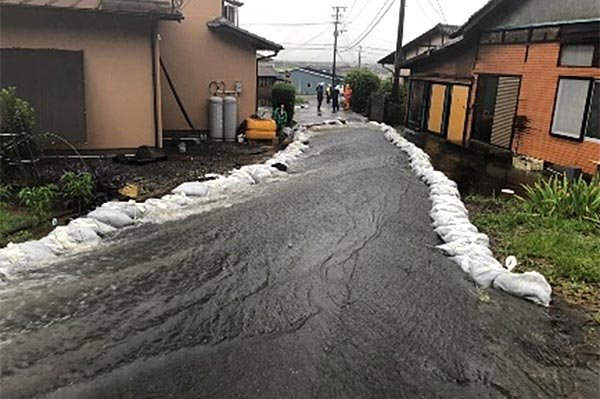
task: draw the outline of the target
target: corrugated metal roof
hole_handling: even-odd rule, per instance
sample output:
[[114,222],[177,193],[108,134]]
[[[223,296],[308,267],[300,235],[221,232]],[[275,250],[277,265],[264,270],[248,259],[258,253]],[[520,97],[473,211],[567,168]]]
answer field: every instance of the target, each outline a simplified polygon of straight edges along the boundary
[[28,7],[75,10],[104,12],[109,13],[156,15],[162,18],[179,19],[183,17],[181,13],[171,0],[0,0],[0,6]]

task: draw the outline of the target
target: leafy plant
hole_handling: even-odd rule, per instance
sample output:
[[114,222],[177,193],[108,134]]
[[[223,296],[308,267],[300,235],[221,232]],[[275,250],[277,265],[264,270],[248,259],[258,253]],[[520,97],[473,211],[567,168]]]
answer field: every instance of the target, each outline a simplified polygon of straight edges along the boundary
[[367,111],[369,98],[371,94],[379,90],[381,82],[379,77],[371,71],[365,68],[358,68],[353,70],[346,76],[345,83],[350,85],[352,89],[351,107],[353,111],[363,113]]
[[525,197],[519,197],[523,202],[527,211],[545,216],[557,216],[589,219],[600,223],[600,179],[597,177],[588,182],[582,177],[572,182],[568,180],[565,175],[561,178],[555,176],[548,180],[540,180],[533,187],[527,186],[523,186],[526,194]]
[[48,218],[55,202],[57,195],[57,186],[53,184],[48,185],[28,188],[24,188],[19,192],[17,196],[19,200],[30,212],[38,221],[40,223]]
[[82,208],[90,204],[94,198],[94,188],[95,186],[93,177],[91,173],[82,173],[66,172],[61,178],[61,186],[63,194],[66,200],[67,204],[73,203],[77,204],[78,213],[81,213]]
[[296,90],[293,84],[284,82],[279,82],[274,85],[272,89],[272,104],[274,109],[279,107],[283,104],[287,113],[288,117],[288,125],[292,126],[293,120],[296,101]]
[[17,96],[15,87],[11,87],[0,90],[0,132],[5,133],[32,133],[35,126],[35,112],[29,103]]
[[9,199],[12,193],[12,188],[10,185],[0,184],[0,204],[8,199]]

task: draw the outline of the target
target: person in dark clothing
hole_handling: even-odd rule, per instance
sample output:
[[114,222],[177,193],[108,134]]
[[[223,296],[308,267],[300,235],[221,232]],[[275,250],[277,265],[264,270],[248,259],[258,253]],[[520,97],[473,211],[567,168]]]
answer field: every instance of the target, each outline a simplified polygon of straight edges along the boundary
[[329,84],[326,89],[326,100],[327,104],[330,104],[331,102],[332,91],[332,87],[331,84]]
[[321,83],[317,86],[316,93],[317,91],[317,97],[318,105],[317,109],[319,113],[321,112],[321,108],[324,97],[324,85],[325,84]]
[[340,91],[339,86],[335,86],[332,91],[332,100],[333,112],[335,113],[339,111],[339,101]]

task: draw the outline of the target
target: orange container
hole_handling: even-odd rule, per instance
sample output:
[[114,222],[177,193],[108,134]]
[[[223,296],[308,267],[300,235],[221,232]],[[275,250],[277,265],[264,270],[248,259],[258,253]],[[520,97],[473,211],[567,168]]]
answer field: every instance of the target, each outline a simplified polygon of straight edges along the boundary
[[275,132],[277,129],[277,125],[275,121],[271,119],[264,119],[266,120],[248,118],[246,121],[247,123],[246,129],[249,131],[253,130],[262,131]]
[[246,136],[248,140],[272,140],[276,138],[276,131],[257,130],[253,129],[254,130],[246,130]]

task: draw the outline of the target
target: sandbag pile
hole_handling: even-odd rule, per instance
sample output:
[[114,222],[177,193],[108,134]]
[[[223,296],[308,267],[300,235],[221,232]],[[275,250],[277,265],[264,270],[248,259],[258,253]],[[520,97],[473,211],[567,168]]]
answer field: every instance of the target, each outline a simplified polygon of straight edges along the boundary
[[[430,189],[430,198],[433,204],[430,213],[435,231],[444,242],[439,248],[466,272],[476,284],[483,288],[493,287],[544,306],[549,306],[551,299],[551,287],[543,276],[536,272],[529,272],[521,274],[513,273],[505,268],[495,259],[491,250],[488,236],[479,232],[477,228],[470,222],[467,209],[462,201],[456,184],[441,172],[435,170],[431,164],[429,156],[422,150],[399,134],[396,130],[389,126],[370,121],[371,125],[376,126],[382,130],[386,139],[408,154],[411,167],[420,179],[426,182]],[[514,265],[511,258],[509,268],[511,270]]]
[[211,175],[215,179],[205,182],[191,182],[183,183],[163,198],[149,199],[143,203],[129,202],[107,202],[85,216],[72,221],[66,226],[58,226],[47,236],[39,240],[18,244],[9,244],[6,248],[0,249],[0,281],[7,281],[15,278],[19,272],[48,265],[66,255],[71,255],[94,248],[101,244],[102,239],[124,228],[147,223],[160,223],[185,217],[189,215],[206,211],[218,206],[218,200],[225,199],[236,192],[240,192],[249,186],[264,183],[277,178],[284,177],[288,174],[282,171],[282,164],[287,171],[309,148],[310,135],[305,127],[299,126],[294,133],[295,140],[286,149],[279,152],[263,164],[250,165],[234,170],[227,175]]

